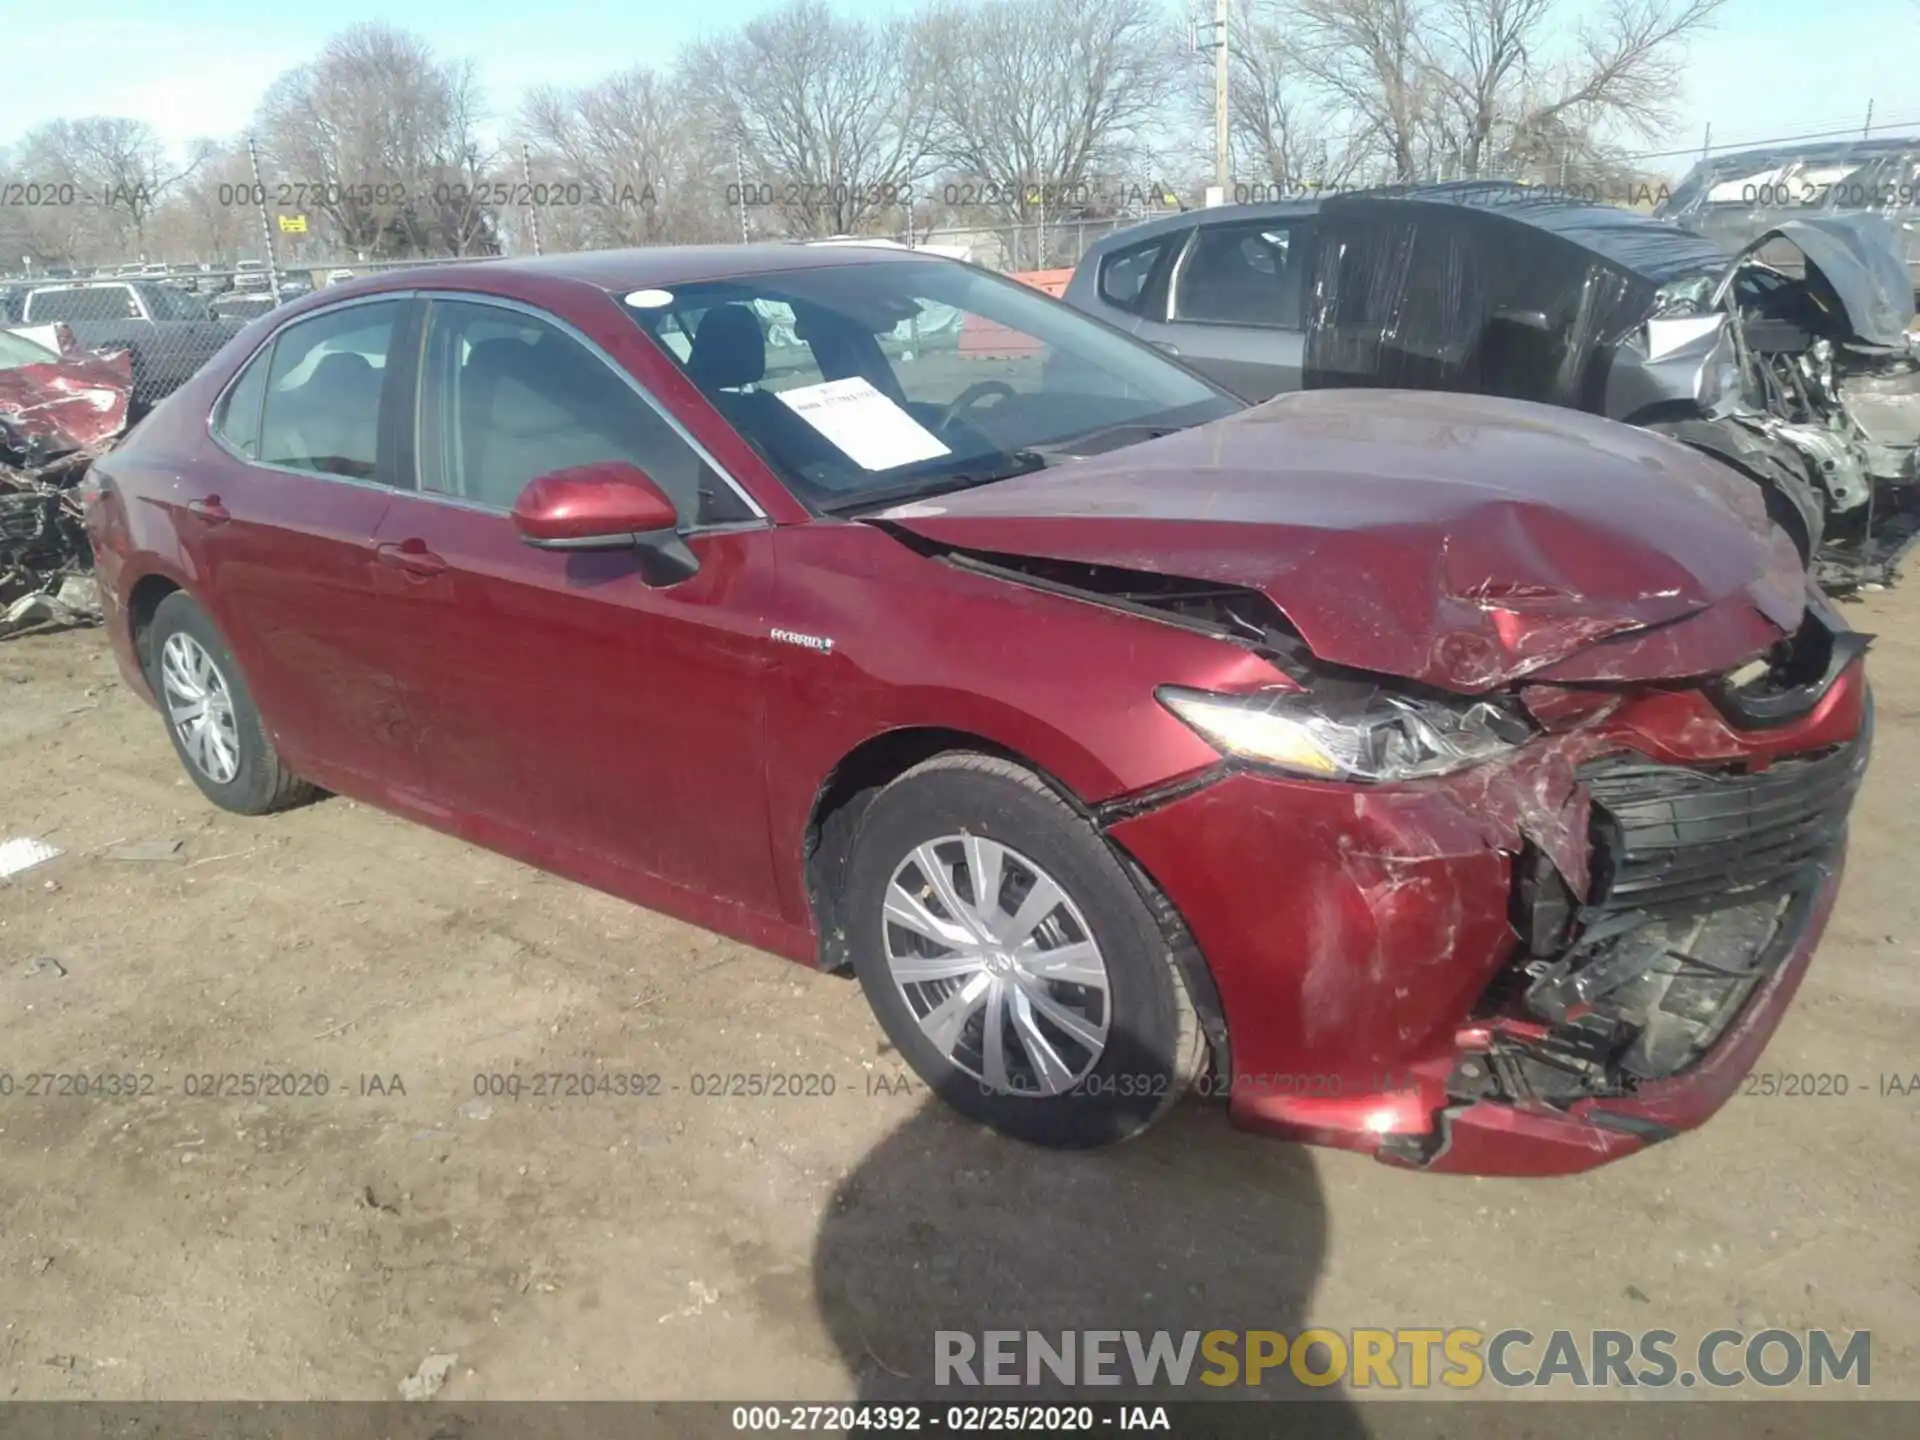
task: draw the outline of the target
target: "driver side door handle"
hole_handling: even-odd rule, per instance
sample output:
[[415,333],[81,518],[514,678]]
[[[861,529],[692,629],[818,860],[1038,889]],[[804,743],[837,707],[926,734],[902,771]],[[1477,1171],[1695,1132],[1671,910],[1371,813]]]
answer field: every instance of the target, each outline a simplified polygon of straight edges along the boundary
[[383,542],[375,546],[375,557],[381,564],[402,570],[410,575],[424,578],[439,575],[447,569],[447,562],[429,549],[425,542],[416,536],[397,542]]
[[206,524],[215,526],[231,520],[231,513],[222,503],[217,495],[187,501],[184,509]]

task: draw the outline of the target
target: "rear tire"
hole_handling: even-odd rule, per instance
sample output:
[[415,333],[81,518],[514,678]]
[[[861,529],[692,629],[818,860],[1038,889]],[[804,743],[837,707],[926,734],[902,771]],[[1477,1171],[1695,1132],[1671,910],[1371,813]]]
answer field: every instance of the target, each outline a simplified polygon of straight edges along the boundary
[[1114,1143],[1146,1129],[1182,1097],[1201,1067],[1205,1047],[1166,934],[1118,859],[1092,825],[1035,775],[1010,761],[954,752],[925,761],[886,786],[866,809],[854,840],[842,910],[862,988],[883,1029],[916,1073],[953,1108],[1009,1136],[1055,1148],[1088,1148]]
[[187,593],[175,591],[158,605],[146,638],[148,678],[173,745],[189,777],[214,804],[238,814],[262,815],[307,802],[318,791],[290,771],[280,759],[229,646],[204,610]]

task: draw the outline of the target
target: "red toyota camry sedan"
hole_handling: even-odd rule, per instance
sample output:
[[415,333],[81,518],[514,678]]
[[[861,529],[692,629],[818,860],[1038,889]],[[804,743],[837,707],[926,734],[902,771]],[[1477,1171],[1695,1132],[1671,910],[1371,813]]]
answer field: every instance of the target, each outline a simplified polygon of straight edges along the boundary
[[1007,279],[902,249],[790,246],[611,252],[411,270],[334,287],[254,322],[92,471],[87,502],[113,645],[127,680],[155,702],[188,775],[217,806],[260,815],[325,791],[345,793],[801,962],[856,973],[882,1028],[925,1081],[967,1116],[1042,1145],[1091,1146],[1136,1133],[1197,1084],[1248,1125],[1429,1170],[1537,1174],[1584,1170],[1700,1123],[1724,1101],[1769,1038],[1805,971],[1838,887],[1849,808],[1869,753],[1864,644],[1819,596],[1749,481],[1673,441],[1573,412],[1493,399],[1417,392],[1308,391],[1249,409],[1161,353]]

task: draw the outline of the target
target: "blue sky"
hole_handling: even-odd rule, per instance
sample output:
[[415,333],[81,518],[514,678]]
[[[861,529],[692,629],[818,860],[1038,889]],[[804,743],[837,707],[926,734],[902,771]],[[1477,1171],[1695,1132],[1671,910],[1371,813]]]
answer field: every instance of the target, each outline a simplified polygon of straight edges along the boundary
[[[40,121],[89,110],[146,118],[171,140],[235,134],[244,128],[268,80],[312,55],[329,34],[357,20],[393,17],[445,52],[475,60],[493,108],[508,111],[530,84],[580,84],[635,62],[664,63],[683,42],[737,23],[766,6],[767,0],[697,0],[676,4],[559,0],[490,9],[467,0],[415,0],[401,12],[360,2],[268,12],[254,0],[90,0],[84,5],[21,3],[8,20],[9,72],[0,146]],[[1727,0],[1716,31],[1693,49],[1674,134],[1661,148],[1694,148],[1711,120],[1716,144],[1860,125],[1871,97],[1878,118],[1920,132],[1920,86],[1913,80],[1920,49],[1920,0]],[[912,0],[838,0],[842,9],[871,15],[902,8]]]

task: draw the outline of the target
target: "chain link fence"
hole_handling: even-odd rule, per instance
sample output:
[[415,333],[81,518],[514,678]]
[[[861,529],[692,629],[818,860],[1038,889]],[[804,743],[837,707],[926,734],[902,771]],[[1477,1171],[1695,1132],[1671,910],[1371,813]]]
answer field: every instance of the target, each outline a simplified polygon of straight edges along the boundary
[[[314,185],[279,174],[250,144],[240,147],[241,171],[199,185],[190,224],[173,208],[115,213],[113,196],[78,198],[74,207],[42,206],[32,218],[50,228],[41,253],[116,255],[109,264],[27,265],[0,279],[0,327],[21,327],[55,353],[61,345],[129,351],[133,372],[132,419],[179,385],[248,322],[303,294],[358,276],[417,266],[630,245],[795,239],[795,216],[745,199],[775,186],[701,180],[697,193],[559,174],[524,152],[495,179],[427,176],[407,184]],[[1029,279],[1054,293],[1097,241],[1141,221],[1192,206],[1158,182],[1111,188],[946,185],[912,203],[874,210],[854,226],[861,236],[926,249]],[[1749,220],[1781,211],[1780,195],[1814,189],[1842,208],[1860,176],[1835,176],[1871,151],[1873,191],[1894,193],[1915,259],[1919,261],[1920,140],[1875,140],[1833,143],[1818,156],[1740,152],[1701,165],[1677,190],[1613,191],[1565,157],[1503,177],[1649,211],[1678,196],[1682,221],[1735,241]],[[1313,198],[1312,186],[1254,181],[1230,187],[1228,202]],[[1456,156],[1435,161],[1432,179],[1460,179],[1468,168]],[[970,203],[990,190],[995,203]]]

